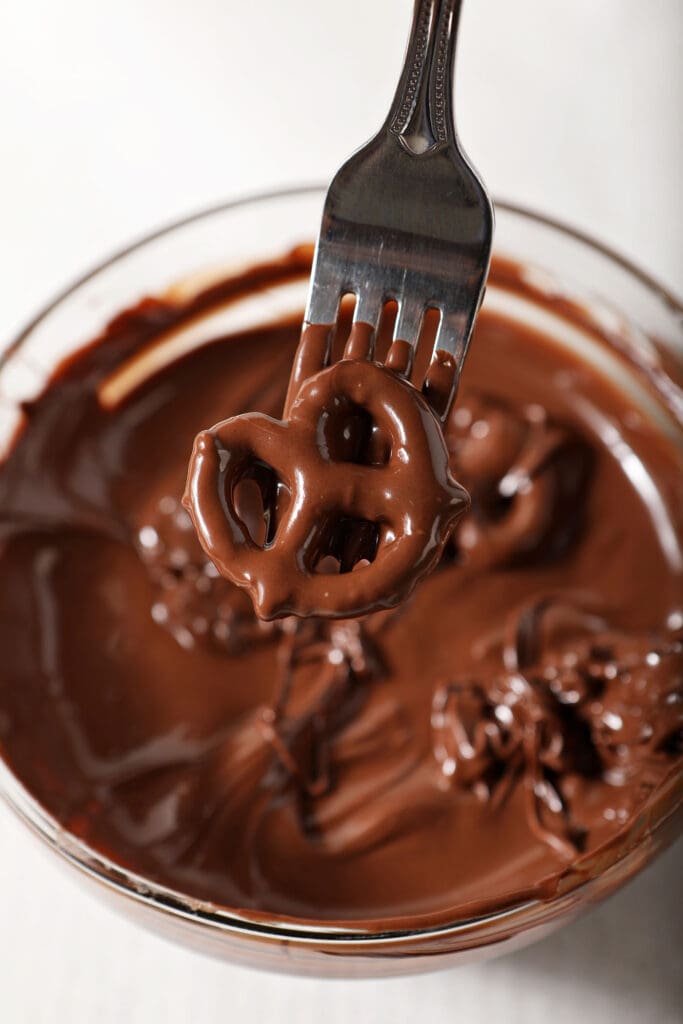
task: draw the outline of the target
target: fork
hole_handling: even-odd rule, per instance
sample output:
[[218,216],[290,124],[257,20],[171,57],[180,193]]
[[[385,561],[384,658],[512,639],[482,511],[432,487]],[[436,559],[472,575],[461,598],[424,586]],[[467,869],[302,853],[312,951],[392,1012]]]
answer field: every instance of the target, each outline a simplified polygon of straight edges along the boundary
[[462,0],[416,0],[410,37],[403,69],[389,115],[379,133],[340,168],[328,189],[314,258],[302,339],[292,371],[286,409],[290,406],[303,380],[331,361],[331,336],[343,295],[355,295],[354,321],[356,336],[343,355],[373,357],[373,340],[384,305],[393,299],[398,305],[392,344],[385,363],[405,375],[410,371],[426,310],[437,310],[439,323],[423,389],[442,416],[446,415],[456,391],[477,311],[482,300],[490,261],[494,221],[493,206],[486,189],[465,156],[457,138],[452,111],[452,80],[457,29]]

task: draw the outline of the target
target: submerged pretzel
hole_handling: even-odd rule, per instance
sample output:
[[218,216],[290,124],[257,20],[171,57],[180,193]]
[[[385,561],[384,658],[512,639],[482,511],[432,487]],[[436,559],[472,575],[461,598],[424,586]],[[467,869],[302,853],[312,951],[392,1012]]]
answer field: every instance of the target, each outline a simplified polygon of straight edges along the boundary
[[[250,593],[257,613],[267,619],[289,614],[346,617],[396,605],[409,594],[417,581],[434,567],[459,514],[466,508],[467,494],[450,476],[447,450],[438,418],[414,386],[384,367],[366,361],[344,360],[304,381],[285,421],[254,412],[229,419],[196,437],[185,502],[191,512],[200,541],[219,572]],[[256,544],[234,506],[236,485],[258,467],[271,467],[290,497],[265,544]],[[377,542],[376,557],[364,559],[354,570],[335,575],[316,573],[315,559],[322,553],[323,537],[340,521],[373,526]],[[386,447],[381,464],[342,460],[326,428],[346,410],[368,414]],[[360,451],[355,460],[371,453]]]
[[[472,514],[459,526],[456,542],[468,565],[480,568],[498,567],[535,554],[548,558],[562,551],[575,535],[581,520],[581,489],[589,469],[589,454],[584,444],[567,428],[550,422],[539,407],[532,407],[521,416],[494,400],[473,396],[456,409],[447,433],[457,471],[472,497]],[[466,431],[456,420],[464,414],[467,418]]]

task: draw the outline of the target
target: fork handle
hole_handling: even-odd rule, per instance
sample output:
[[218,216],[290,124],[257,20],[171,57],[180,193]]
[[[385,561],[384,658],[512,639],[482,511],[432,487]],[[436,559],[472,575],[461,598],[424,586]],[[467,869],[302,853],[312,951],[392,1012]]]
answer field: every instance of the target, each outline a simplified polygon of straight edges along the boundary
[[457,32],[462,0],[415,0],[413,21],[404,66],[387,122],[388,130],[400,138],[405,147],[417,157],[455,139],[455,131],[452,106],[453,67]]

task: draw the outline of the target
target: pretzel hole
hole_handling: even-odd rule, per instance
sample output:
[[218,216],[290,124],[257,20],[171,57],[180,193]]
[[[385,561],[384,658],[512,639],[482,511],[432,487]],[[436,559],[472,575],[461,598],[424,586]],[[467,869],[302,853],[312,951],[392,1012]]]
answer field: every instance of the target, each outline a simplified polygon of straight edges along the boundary
[[330,461],[366,465],[386,465],[391,455],[391,440],[385,431],[380,428],[368,410],[352,402],[344,396],[335,396],[322,415],[319,424],[319,447]]
[[312,553],[312,571],[317,574],[326,575],[339,575],[362,569],[374,561],[379,546],[380,532],[378,525],[370,521],[344,515],[340,515],[331,519],[319,533],[316,546]]
[[273,542],[277,529],[277,525],[289,503],[290,493],[273,468],[260,461],[255,461],[245,471],[232,487],[232,502],[236,514],[253,543],[262,548]]

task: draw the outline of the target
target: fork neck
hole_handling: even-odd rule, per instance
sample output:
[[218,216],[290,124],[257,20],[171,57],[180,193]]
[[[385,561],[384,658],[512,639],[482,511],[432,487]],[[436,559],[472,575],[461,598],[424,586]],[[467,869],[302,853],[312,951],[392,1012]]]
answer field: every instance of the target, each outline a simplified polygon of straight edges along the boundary
[[455,44],[462,0],[415,0],[413,21],[403,70],[386,125],[389,131],[399,137],[404,146],[414,155],[421,156],[444,144],[455,141],[455,132],[452,103]]

